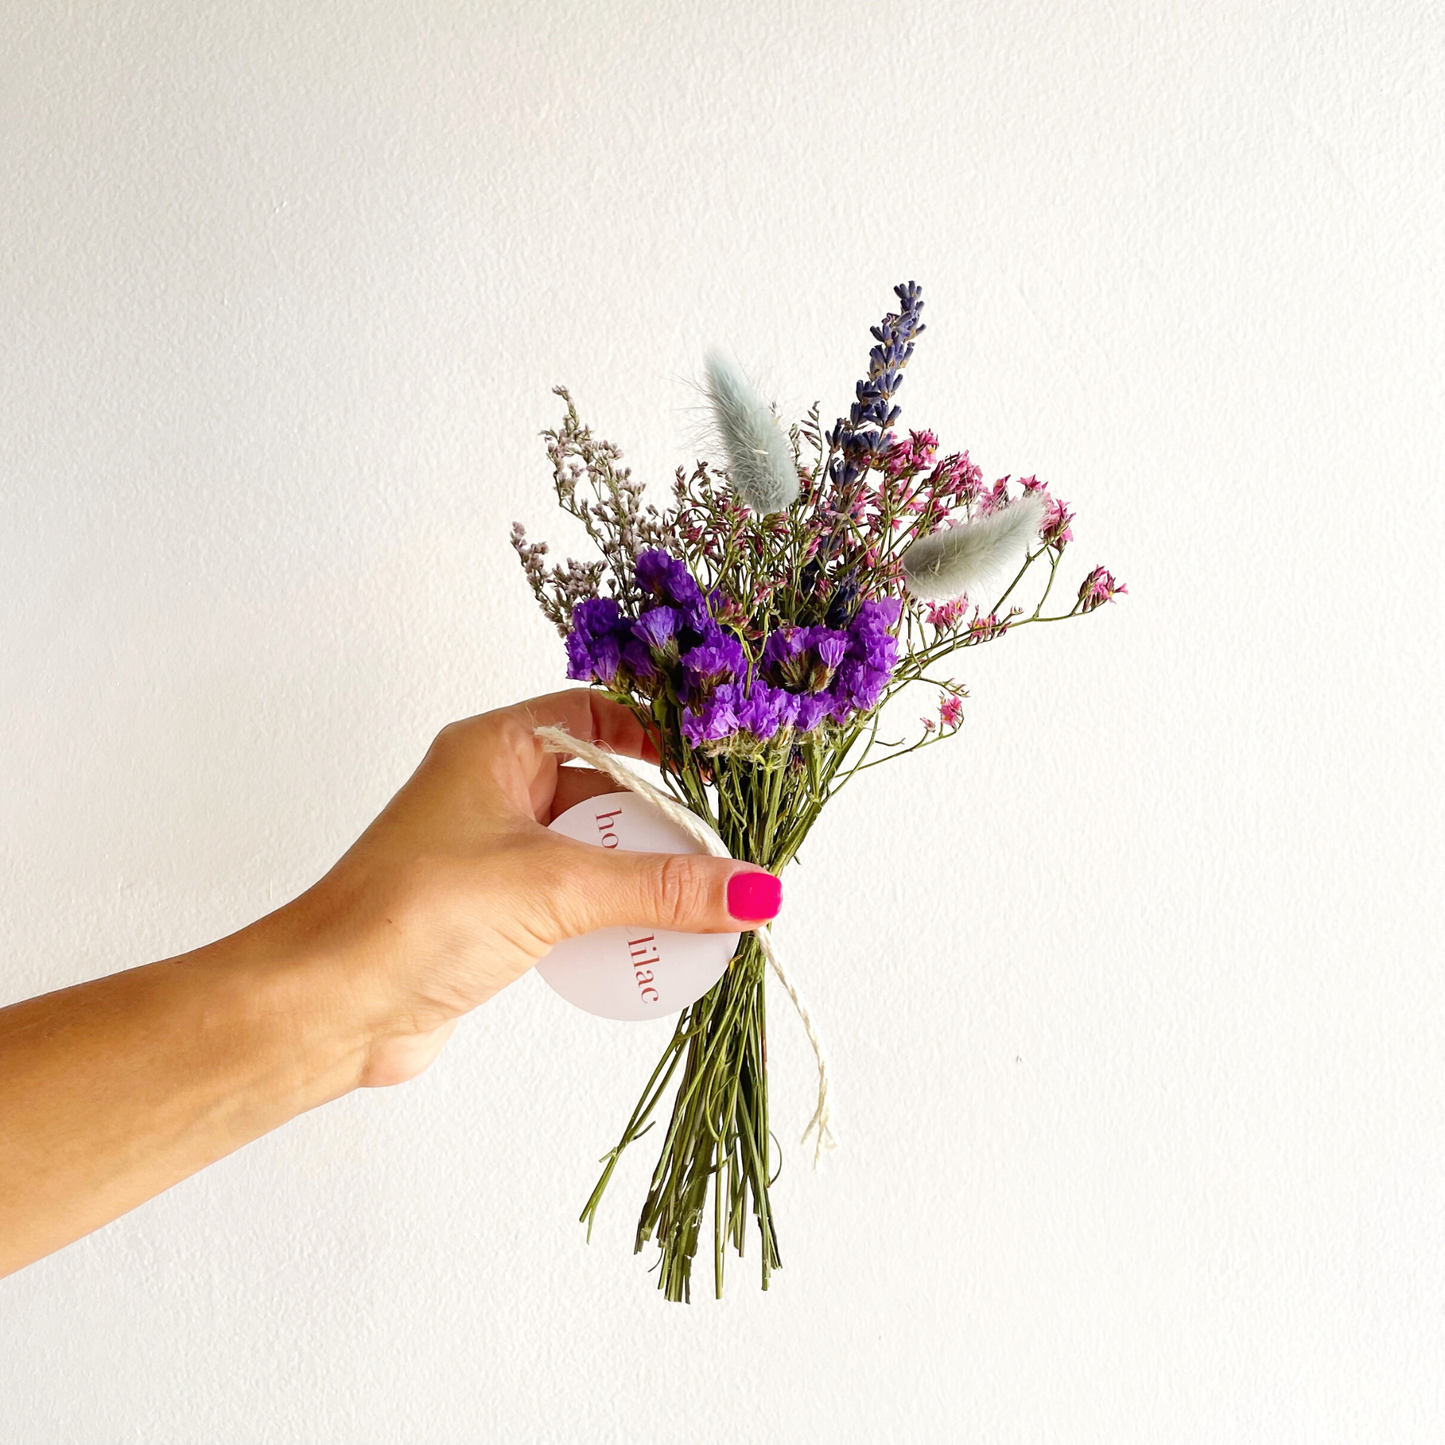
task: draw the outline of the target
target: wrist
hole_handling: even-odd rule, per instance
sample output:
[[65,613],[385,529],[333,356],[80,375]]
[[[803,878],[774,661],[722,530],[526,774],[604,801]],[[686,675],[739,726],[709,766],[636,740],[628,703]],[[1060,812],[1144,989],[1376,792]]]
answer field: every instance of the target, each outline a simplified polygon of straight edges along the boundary
[[294,1011],[299,1046],[327,1065],[336,1092],[405,1081],[430,1063],[466,1006],[454,1008],[415,989],[416,963],[432,951],[437,889],[426,870],[413,867],[402,880],[391,878],[381,887],[334,871],[305,893],[235,936],[248,967],[283,1010]]
[[270,1106],[285,1102],[298,1114],[357,1088],[372,1039],[371,1019],[346,960],[319,938],[308,937],[283,910],[187,956],[184,961],[207,994],[206,1016],[255,1061],[261,1093],[273,1095]]

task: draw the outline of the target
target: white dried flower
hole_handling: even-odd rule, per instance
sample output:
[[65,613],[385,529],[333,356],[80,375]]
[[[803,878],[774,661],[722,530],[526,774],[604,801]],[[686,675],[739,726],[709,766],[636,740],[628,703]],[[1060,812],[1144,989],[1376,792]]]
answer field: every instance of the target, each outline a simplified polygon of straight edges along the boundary
[[974,593],[1010,566],[1017,565],[1043,522],[1047,502],[1038,492],[1028,493],[992,514],[947,528],[915,541],[903,555],[902,563],[910,593],[921,600],[940,601]]
[[785,510],[798,496],[799,481],[790,444],[769,407],[739,369],[715,349],[705,359],[707,391],[727,455],[729,480],[740,498],[755,513],[764,515]]

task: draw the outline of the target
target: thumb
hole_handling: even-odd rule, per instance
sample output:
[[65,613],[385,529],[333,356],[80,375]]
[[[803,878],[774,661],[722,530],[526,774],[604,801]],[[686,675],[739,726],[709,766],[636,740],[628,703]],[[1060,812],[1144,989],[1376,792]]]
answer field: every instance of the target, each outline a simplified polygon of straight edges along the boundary
[[601,928],[638,924],[682,932],[735,932],[770,921],[779,912],[782,890],[780,879],[753,864],[711,856],[612,851],[591,844],[567,842],[549,884],[551,909],[560,938],[575,936]]

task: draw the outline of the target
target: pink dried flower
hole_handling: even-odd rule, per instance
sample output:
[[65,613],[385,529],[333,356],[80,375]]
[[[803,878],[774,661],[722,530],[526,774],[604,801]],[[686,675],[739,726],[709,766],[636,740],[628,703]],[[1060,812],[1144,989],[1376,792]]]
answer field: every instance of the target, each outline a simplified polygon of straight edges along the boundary
[[932,497],[925,487],[915,484],[905,488],[899,495],[899,508],[902,513],[920,515],[927,510],[932,501]]
[[929,604],[925,618],[929,624],[940,630],[946,630],[957,624],[968,611],[968,602],[966,596],[951,600]]
[[1009,476],[1005,476],[996,481],[989,491],[981,493],[977,499],[977,516],[988,516],[1006,506],[1009,500],[1008,491]]
[[957,696],[946,695],[941,699],[939,709],[940,725],[954,730],[960,725],[963,719],[963,706],[961,701]]
[[1071,522],[1075,516],[1063,502],[1049,495],[1047,509],[1040,531],[1041,538],[1046,544],[1061,550],[1072,539]]
[[1116,581],[1104,567],[1099,566],[1089,573],[1080,587],[1078,596],[1084,613],[1090,612],[1110,601],[1117,595],[1127,593],[1126,585]]
[[882,465],[885,472],[890,478],[896,479],[902,475],[920,470],[932,464],[937,450],[937,438],[930,430],[910,431],[907,441],[894,442],[885,454]]
[[1040,528],[1040,539],[1061,551],[1066,544],[1073,539],[1070,524],[1075,515],[1063,503],[1052,495],[1046,484],[1033,475],[1020,479],[1019,483],[1025,495],[1038,494],[1045,503],[1046,508]]
[[724,627],[741,628],[749,619],[749,610],[733,598],[725,598],[713,608],[715,620]]
[[976,617],[968,629],[967,637],[969,642],[985,642],[1001,636],[1008,630],[1009,622],[998,618],[996,614],[991,613],[986,617]]
[[938,462],[927,479],[927,488],[930,495],[951,500],[953,507],[969,504],[976,498],[982,486],[982,472],[970,459],[966,450],[961,454],[953,454]]

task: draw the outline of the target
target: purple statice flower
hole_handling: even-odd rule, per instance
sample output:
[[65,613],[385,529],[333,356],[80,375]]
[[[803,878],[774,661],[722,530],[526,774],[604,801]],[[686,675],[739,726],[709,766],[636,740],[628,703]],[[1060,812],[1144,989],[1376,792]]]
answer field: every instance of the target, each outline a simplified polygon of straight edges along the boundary
[[830,478],[841,506],[851,503],[850,491],[872,465],[879,460],[893,443],[889,429],[900,412],[891,399],[901,383],[902,372],[912,354],[916,337],[925,329],[921,319],[921,289],[912,281],[894,288],[900,302],[900,312],[888,314],[871,332],[877,344],[870,352],[868,375],[856,385],[856,399],[846,419],[839,419],[826,438],[840,454],[832,461]]
[[848,634],[829,628],[820,626],[808,629],[807,646],[824,666],[831,670],[836,668],[844,657],[848,644]]
[[661,606],[645,610],[631,626],[633,637],[656,653],[666,653],[674,641],[681,619],[679,612],[671,607]]
[[588,640],[617,630],[621,619],[621,608],[614,599],[595,597],[579,602],[573,609],[571,617],[572,629]]
[[681,658],[689,690],[702,690],[723,683],[729,683],[745,675],[748,661],[741,645],[736,639],[716,629],[712,640],[688,650]]
[[657,676],[658,670],[652,651],[647,644],[634,637],[623,644],[621,651],[621,661],[634,678],[640,681],[649,681]]
[[750,694],[736,706],[737,727],[764,741],[775,735],[781,725],[796,715],[796,704],[785,690],[772,687],[764,681],[754,681]]
[[684,736],[692,746],[697,747],[705,743],[720,740],[736,730],[738,723],[736,708],[739,690],[736,684],[726,683],[716,688],[705,702],[694,708],[690,708],[683,713],[681,726]]
[[851,693],[846,684],[844,676],[840,674],[835,680],[834,684],[824,696],[828,703],[827,715],[833,721],[840,724],[844,723],[856,710]]
[[806,733],[811,731],[819,725],[829,713],[832,701],[828,693],[798,695],[793,725],[797,731]]
[[761,667],[768,672],[778,672],[803,653],[805,649],[805,628],[785,625],[771,632],[765,640],[761,656]]
[[706,610],[701,589],[682,561],[659,549],[651,549],[638,554],[634,566],[634,574],[639,590],[659,602],[681,608],[690,620],[700,617]]
[[818,692],[826,688],[846,651],[849,637],[846,633],[825,627],[795,627],[783,626],[769,634],[764,644],[760,666],[763,673],[774,683],[798,692]]
[[683,713],[682,732],[694,747],[735,737],[765,742],[788,730],[804,733],[811,731],[833,713],[834,699],[829,693],[797,694],[756,677],[749,688],[740,682],[722,682],[703,700],[697,701]]
[[848,631],[848,655],[880,670],[891,671],[896,661],[898,642],[891,629],[896,627],[901,615],[902,602],[899,597],[869,599],[859,606]]
[[1090,612],[1110,601],[1118,595],[1127,593],[1126,585],[1118,582],[1104,567],[1099,566],[1089,573],[1080,587],[1078,596],[1084,613]]
[[746,692],[741,683],[720,683],[708,699],[684,712],[682,726],[683,734],[693,746],[719,741],[737,734],[747,734],[759,741],[768,741],[782,729],[795,725],[804,699],[757,679]]
[[568,676],[574,680],[599,682],[610,685],[615,679],[622,661],[623,646],[627,639],[626,624],[616,601],[609,598],[591,598],[579,602],[572,610],[571,629],[566,640],[568,659]]
[[832,711],[835,719],[842,721],[851,711],[870,711],[878,705],[890,676],[888,669],[875,667],[857,658],[847,658],[838,670],[832,691],[834,703]]
[[787,728],[796,726],[802,700],[800,696],[781,689],[775,689],[775,705],[778,716],[778,724],[780,728]]
[[846,652],[830,687],[831,715],[840,723],[854,710],[870,711],[878,705],[896,664],[898,644],[890,629],[897,625],[901,612],[901,600],[897,598],[868,599],[859,606],[848,631]]
[[609,686],[615,679],[622,659],[622,647],[616,635],[608,633],[590,640],[573,631],[566,640],[569,678],[586,682],[599,682]]

